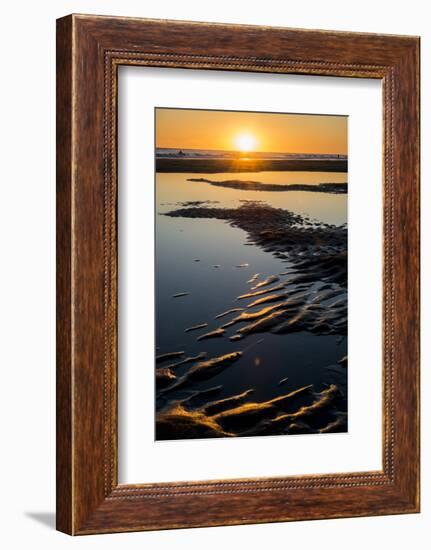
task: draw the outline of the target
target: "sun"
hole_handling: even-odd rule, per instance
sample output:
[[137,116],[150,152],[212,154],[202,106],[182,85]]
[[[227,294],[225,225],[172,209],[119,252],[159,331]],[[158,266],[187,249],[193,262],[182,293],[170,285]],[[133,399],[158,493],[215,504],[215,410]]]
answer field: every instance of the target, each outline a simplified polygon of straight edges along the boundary
[[256,144],[256,137],[249,133],[240,133],[235,138],[235,145],[238,150],[242,152],[249,152],[255,150]]

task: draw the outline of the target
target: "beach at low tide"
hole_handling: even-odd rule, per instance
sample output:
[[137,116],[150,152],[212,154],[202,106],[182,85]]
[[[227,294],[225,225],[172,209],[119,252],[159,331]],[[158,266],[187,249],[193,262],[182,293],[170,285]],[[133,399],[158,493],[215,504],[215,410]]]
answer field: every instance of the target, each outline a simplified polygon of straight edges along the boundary
[[[184,172],[160,172],[156,177],[156,439],[176,439],[334,432],[347,430],[347,173],[332,171],[270,171],[230,173]],[[273,186],[285,186],[282,192]]]

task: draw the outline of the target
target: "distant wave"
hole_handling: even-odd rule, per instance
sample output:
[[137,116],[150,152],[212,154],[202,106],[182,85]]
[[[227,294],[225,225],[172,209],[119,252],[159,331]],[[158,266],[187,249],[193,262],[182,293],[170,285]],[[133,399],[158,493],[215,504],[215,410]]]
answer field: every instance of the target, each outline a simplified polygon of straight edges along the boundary
[[235,159],[239,157],[246,157],[252,159],[278,159],[282,160],[297,159],[323,159],[327,160],[336,159],[343,159],[347,160],[347,155],[329,154],[309,154],[289,153],[255,152],[241,153],[237,151],[210,150],[200,149],[187,149],[165,148],[156,148],[156,158],[193,159]]

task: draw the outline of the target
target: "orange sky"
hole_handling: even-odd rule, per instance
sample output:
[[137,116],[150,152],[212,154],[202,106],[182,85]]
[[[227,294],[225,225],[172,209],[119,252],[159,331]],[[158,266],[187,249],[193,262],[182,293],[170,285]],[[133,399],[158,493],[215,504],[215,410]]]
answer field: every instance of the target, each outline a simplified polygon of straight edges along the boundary
[[254,142],[253,150],[264,152],[347,154],[347,116],[304,115],[239,112],[156,108],[156,147],[216,149],[223,150],[236,150],[239,136],[246,136]]

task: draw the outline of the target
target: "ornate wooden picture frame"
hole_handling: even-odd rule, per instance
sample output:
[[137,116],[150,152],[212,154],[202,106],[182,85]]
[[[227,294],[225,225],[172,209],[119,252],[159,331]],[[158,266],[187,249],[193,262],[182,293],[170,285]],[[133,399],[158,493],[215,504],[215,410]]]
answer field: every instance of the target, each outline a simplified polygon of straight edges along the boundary
[[[57,20],[57,529],[71,535],[83,534],[391,514],[419,512],[419,38],[413,37],[107,17],[72,15]],[[381,471],[271,478],[177,482],[128,485],[118,484],[117,389],[117,71],[119,65],[312,75],[380,79],[383,86],[383,168],[384,224],[383,301],[383,467]]]

